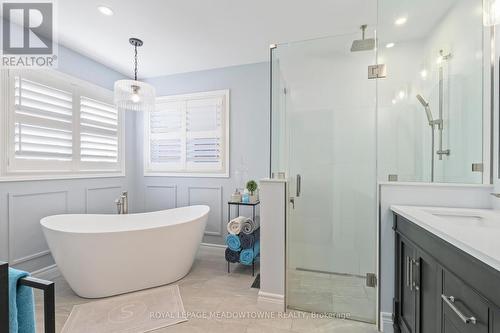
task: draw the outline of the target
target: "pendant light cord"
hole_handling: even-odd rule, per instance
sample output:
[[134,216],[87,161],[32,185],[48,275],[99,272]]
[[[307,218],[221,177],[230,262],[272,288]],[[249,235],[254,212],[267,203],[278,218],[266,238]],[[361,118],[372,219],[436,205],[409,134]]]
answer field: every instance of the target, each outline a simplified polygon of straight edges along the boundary
[[135,58],[134,65],[134,76],[136,82],[137,80],[137,74],[138,70],[137,69],[138,65],[137,54],[137,43],[134,47]]

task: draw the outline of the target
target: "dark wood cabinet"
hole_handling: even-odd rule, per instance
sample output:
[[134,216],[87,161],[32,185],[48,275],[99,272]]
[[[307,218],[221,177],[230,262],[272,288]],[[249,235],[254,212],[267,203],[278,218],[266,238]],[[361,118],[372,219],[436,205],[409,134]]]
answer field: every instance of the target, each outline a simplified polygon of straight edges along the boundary
[[416,274],[417,288],[416,292],[417,296],[417,318],[420,318],[417,322],[417,328],[416,332],[438,332],[439,327],[438,326],[437,321],[439,302],[439,277],[438,264],[431,256],[420,250],[417,250],[417,265]]
[[395,259],[396,268],[395,273],[394,324],[395,332],[416,333],[500,333],[500,273],[496,270],[401,216],[395,215],[394,225],[396,254]]
[[414,273],[413,275],[414,262],[416,254],[416,248],[412,245],[410,241],[403,237],[400,237],[400,240],[397,245],[398,247],[398,265],[400,278],[398,281],[398,288],[400,301],[398,305],[399,321],[398,323],[403,333],[411,333],[416,332],[416,294],[414,291],[413,279]]

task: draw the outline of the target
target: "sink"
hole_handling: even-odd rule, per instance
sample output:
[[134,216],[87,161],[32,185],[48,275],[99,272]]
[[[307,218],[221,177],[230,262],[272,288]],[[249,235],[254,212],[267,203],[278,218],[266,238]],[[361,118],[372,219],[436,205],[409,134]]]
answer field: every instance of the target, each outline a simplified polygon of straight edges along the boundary
[[494,267],[500,271],[500,211],[489,209],[479,209],[436,207],[400,206],[390,206],[393,211],[455,246],[461,249],[482,261]]

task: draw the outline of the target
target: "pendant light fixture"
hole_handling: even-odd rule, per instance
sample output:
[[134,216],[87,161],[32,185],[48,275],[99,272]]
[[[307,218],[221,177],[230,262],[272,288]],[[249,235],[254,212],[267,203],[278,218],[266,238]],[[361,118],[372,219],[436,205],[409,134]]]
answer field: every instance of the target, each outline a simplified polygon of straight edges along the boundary
[[143,41],[137,38],[130,38],[129,42],[134,48],[134,80],[120,80],[115,82],[114,87],[114,102],[116,107],[120,110],[145,111],[153,111],[155,104],[155,88],[148,84],[137,80],[137,48],[143,45]]

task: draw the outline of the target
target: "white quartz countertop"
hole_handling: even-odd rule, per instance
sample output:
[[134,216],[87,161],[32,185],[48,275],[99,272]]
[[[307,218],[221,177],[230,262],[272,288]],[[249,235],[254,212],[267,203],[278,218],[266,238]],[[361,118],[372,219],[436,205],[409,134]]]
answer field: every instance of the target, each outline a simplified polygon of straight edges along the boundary
[[404,206],[394,205],[390,209],[396,213],[476,258],[500,272],[500,211],[485,209],[450,208],[434,207]]

